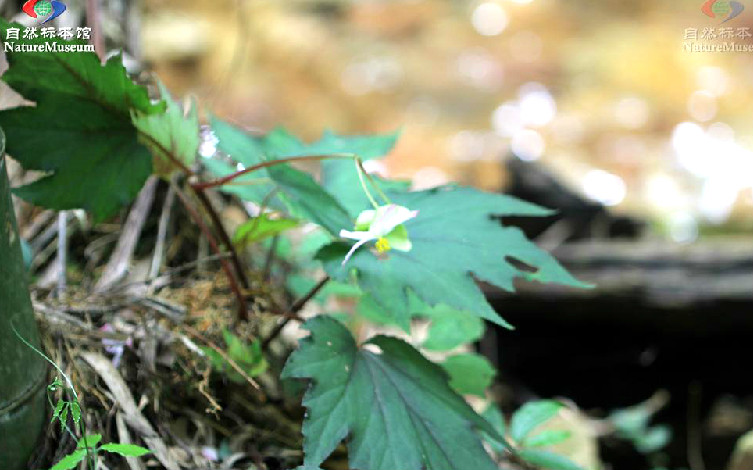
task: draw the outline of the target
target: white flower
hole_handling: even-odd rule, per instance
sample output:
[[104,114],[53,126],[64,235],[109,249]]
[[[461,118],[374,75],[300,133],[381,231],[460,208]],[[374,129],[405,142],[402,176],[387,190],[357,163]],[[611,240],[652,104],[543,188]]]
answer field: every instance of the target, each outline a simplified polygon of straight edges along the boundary
[[355,231],[340,230],[340,237],[357,240],[343,260],[342,265],[346,263],[357,249],[369,241],[375,240],[377,251],[382,252],[392,249],[403,251],[409,251],[412,246],[405,228],[402,224],[418,215],[418,211],[412,211],[405,207],[393,204],[389,204],[376,209],[363,211],[356,220]]

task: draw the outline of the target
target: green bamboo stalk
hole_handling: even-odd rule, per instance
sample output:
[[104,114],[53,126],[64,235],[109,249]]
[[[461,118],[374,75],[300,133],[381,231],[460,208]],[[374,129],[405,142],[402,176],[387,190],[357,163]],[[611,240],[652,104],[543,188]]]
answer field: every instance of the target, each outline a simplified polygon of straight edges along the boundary
[[21,470],[27,468],[27,462],[36,445],[45,420],[45,393],[46,365],[44,360],[18,338],[16,332],[32,345],[39,348],[39,335],[28,291],[27,274],[23,261],[21,245],[11,200],[4,151],[5,138],[0,130],[0,470]]

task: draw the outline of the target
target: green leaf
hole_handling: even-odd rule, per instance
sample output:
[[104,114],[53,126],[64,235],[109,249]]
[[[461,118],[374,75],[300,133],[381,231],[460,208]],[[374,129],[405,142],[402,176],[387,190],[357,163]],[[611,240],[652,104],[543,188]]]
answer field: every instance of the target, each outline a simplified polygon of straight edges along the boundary
[[524,449],[524,450],[519,451],[519,456],[526,461],[534,465],[542,470],[583,470],[582,467],[573,462],[569,459],[561,455],[552,452],[537,450]]
[[299,222],[293,219],[279,218],[272,218],[268,213],[264,213],[257,217],[251,219],[240,226],[236,231],[233,241],[236,244],[252,244],[273,236],[290,229],[298,226]]
[[155,173],[166,178],[176,171],[181,170],[175,159],[186,167],[190,167],[195,161],[200,142],[199,133],[199,121],[196,103],[192,102],[188,113],[184,116],[183,110],[179,104],[174,101],[162,83],[158,83],[166,106],[166,112],[157,114],[140,112],[136,111],[132,112],[132,120],[135,126],[139,131],[139,139],[151,152],[153,156],[153,168]]
[[385,156],[394,148],[400,135],[399,131],[390,134],[380,135],[348,136],[341,136],[336,134],[330,130],[325,130],[321,139],[317,142],[312,144],[306,148],[306,152],[310,152],[314,154],[355,154],[363,160],[368,160]]
[[[392,250],[378,257],[367,244],[356,251],[348,263],[343,266],[342,262],[351,242],[337,242],[323,248],[317,255],[332,278],[345,282],[354,275],[362,290],[373,295],[385,310],[392,312],[401,324],[408,324],[410,316],[408,294],[411,290],[426,304],[433,306],[441,303],[488,320],[503,326],[510,327],[488,304],[475,279],[488,282],[509,291],[514,291],[514,279],[519,278],[581,287],[585,286],[568,273],[554,258],[527,239],[520,229],[502,225],[491,216],[545,216],[552,212],[508,196],[484,193],[467,187],[447,186],[426,191],[407,193],[391,193],[392,202],[419,212],[418,216],[404,223],[413,246],[409,252]],[[521,262],[530,267],[532,272],[520,265]]]
[[528,437],[523,441],[522,445],[525,447],[542,447],[554,445],[562,442],[570,438],[572,434],[570,431],[564,430],[546,430],[536,435]]
[[410,332],[410,324],[398,324],[399,319],[394,318],[390,313],[383,308],[381,304],[376,301],[371,295],[364,295],[360,298],[356,308],[357,314],[370,321],[382,325],[397,325],[407,332]]
[[294,215],[305,218],[321,226],[332,234],[337,234],[342,229],[349,228],[353,225],[353,221],[348,214],[332,196],[328,193],[309,175],[288,165],[279,165],[267,168],[269,175],[285,194],[285,201],[291,208]]
[[101,446],[98,448],[101,450],[112,453],[116,453],[122,456],[127,457],[140,457],[147,454],[152,451],[137,445],[129,444],[109,443]]
[[308,409],[303,426],[305,459],[303,469],[316,469],[343,439],[348,438],[349,466],[361,470],[452,470],[491,470],[497,468],[486,453],[472,427],[496,436],[496,431],[470,408],[466,402],[449,388],[444,372],[403,341],[382,336],[371,339],[364,347],[359,349],[350,333],[337,320],[319,316],[304,324],[312,335],[302,341],[300,349],[292,354],[283,372],[283,378],[305,378],[313,380],[302,402]]
[[67,420],[69,412],[69,404],[67,401],[66,403],[62,410],[61,411],[59,418],[61,434],[65,429],[67,424]]
[[[327,130],[319,141],[309,144],[305,144],[284,129],[279,127],[262,136],[252,136],[240,129],[213,117],[211,125],[214,132],[219,141],[218,150],[247,168],[266,161],[299,156],[310,155],[354,154],[365,160],[386,155],[394,146],[400,133],[369,136],[339,136]],[[262,169],[235,179],[235,184],[228,184],[220,188],[224,191],[235,194],[245,200],[260,203],[274,187],[269,180],[268,169]],[[227,176],[237,171],[237,167],[217,159],[206,159],[204,163],[210,171],[219,176]],[[348,167],[355,178],[355,160],[333,158],[323,162],[325,170]],[[356,188],[348,188],[350,194],[359,197],[358,202],[365,198],[358,182]],[[282,198],[273,198],[270,206],[277,209],[284,207]],[[334,171],[329,171],[328,175],[334,175]],[[346,202],[338,196],[340,202]]]
[[57,400],[57,402],[55,407],[53,413],[50,423],[54,422],[56,418],[58,418],[60,415],[66,403],[62,398]]
[[421,346],[426,349],[432,351],[450,351],[464,344],[475,342],[480,339],[484,331],[484,320],[441,304],[434,307],[428,307],[419,314],[431,320],[427,338]]
[[464,395],[475,395],[484,398],[486,389],[490,386],[496,373],[496,371],[489,361],[482,356],[474,353],[466,353],[448,357],[441,365],[446,370],[450,377],[450,386],[457,392]]
[[[355,218],[367,207],[371,204],[362,186],[355,161],[337,159],[322,161],[322,184],[328,192],[336,197],[343,207],[347,210],[351,217]],[[370,181],[364,176],[364,181],[372,196],[379,199],[379,192],[373,187],[372,182],[383,192],[408,192],[410,185],[410,181],[390,180],[371,175]]]
[[77,450],[61,459],[58,463],[53,466],[50,470],[69,470],[74,468],[86,457],[87,453],[86,449]]
[[[131,202],[151,173],[151,158],[147,149],[137,141],[137,133],[130,116],[131,110],[146,114],[160,111],[162,107],[150,105],[146,89],[133,83],[128,76],[119,55],[113,56],[103,66],[95,53],[77,52],[7,52],[9,69],[1,78],[27,99],[36,102],[36,106],[26,106],[0,111],[0,124],[7,136],[6,151],[26,169],[47,172],[41,179],[15,190],[16,194],[34,204],[57,210],[82,208],[90,211],[97,222],[115,213],[120,207]],[[39,39],[15,41],[20,44],[43,45],[49,40]],[[4,38],[10,23],[0,21],[0,33]],[[60,45],[68,41],[54,38]]]
[[511,420],[511,438],[520,444],[532,430],[546,422],[555,416],[562,407],[561,403],[551,400],[536,401],[528,402],[515,412]]
[[74,401],[69,404],[71,405],[70,406],[71,416],[75,424],[78,425],[79,422],[81,417],[81,409],[78,403]]
[[[236,172],[240,169],[254,166],[274,157],[267,156],[264,147],[266,141],[265,137],[255,137],[249,135],[241,129],[212,116],[211,121],[211,128],[218,140],[217,149],[225,155],[242,166],[232,165],[218,158],[206,158],[201,161],[210,172],[219,177],[227,176]],[[219,187],[223,191],[235,195],[244,200],[261,204],[273,190],[275,186],[270,179],[265,168],[236,178],[232,183]],[[278,210],[286,208],[279,195],[272,195],[267,202],[268,207]],[[271,135],[277,132],[273,131],[268,135],[271,140],[277,140]]]
[[[504,416],[496,404],[490,404],[484,411],[481,416],[487,420],[496,431],[498,436],[505,436],[506,430],[506,425]],[[495,452],[499,453],[503,452],[508,448],[508,444],[503,440],[483,432],[484,440],[488,443]]]
[[77,449],[83,449],[87,447],[89,448],[93,448],[101,441],[102,437],[100,434],[94,434],[92,435],[88,435],[84,437],[79,440],[77,445]]

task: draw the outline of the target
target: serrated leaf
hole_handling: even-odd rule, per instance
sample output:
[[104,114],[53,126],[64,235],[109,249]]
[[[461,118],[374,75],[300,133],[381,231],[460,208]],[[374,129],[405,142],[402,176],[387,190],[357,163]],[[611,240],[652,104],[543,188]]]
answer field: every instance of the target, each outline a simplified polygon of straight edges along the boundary
[[152,452],[150,450],[137,445],[129,444],[111,443],[100,446],[99,449],[111,453],[116,453],[122,456],[127,457],[140,457]]
[[250,220],[239,226],[233,238],[233,243],[243,245],[256,243],[265,239],[276,235],[299,225],[298,221],[292,219],[280,218],[272,218],[268,213],[264,213]]
[[525,447],[543,447],[558,444],[570,438],[572,434],[570,431],[564,430],[546,430],[533,436],[530,436],[525,439],[522,444]]
[[496,431],[470,408],[464,400],[450,389],[443,371],[402,340],[382,336],[371,339],[365,346],[359,349],[350,333],[337,320],[319,316],[304,324],[312,335],[301,342],[300,349],[291,355],[283,372],[283,378],[303,378],[313,380],[302,402],[309,409],[303,425],[305,459],[303,468],[316,469],[343,439],[348,438],[349,466],[361,470],[468,470],[491,470],[497,468],[486,453],[472,428],[496,435]]
[[450,386],[457,392],[464,395],[475,395],[484,398],[486,390],[492,382],[495,375],[496,371],[489,361],[482,356],[472,353],[466,353],[448,357],[441,365],[448,373],[450,377]]
[[75,468],[80,462],[86,458],[87,453],[86,449],[79,449],[61,459],[58,463],[53,466],[50,470],[69,470]]
[[[25,169],[47,172],[41,179],[15,190],[16,194],[34,204],[57,210],[84,208],[90,212],[97,222],[105,219],[134,198],[151,172],[151,158],[147,149],[137,141],[137,132],[130,118],[131,109],[146,114],[160,111],[162,107],[151,105],[145,88],[135,85],[128,76],[119,55],[112,57],[103,66],[95,53],[75,52],[7,52],[9,69],[1,78],[27,99],[35,102],[36,106],[26,106],[0,111],[0,126],[6,131],[6,152],[19,161]],[[48,40],[38,39],[16,41],[23,44],[45,44]],[[4,38],[10,24],[2,20],[0,32]],[[57,38],[48,41],[68,42]]]
[[77,449],[93,448],[101,441],[102,437],[100,434],[91,434],[93,435],[88,435],[80,439],[77,445]]
[[561,403],[551,400],[541,400],[527,403],[514,413],[511,420],[510,433],[513,440],[519,443],[523,441],[529,433],[555,416],[562,407]]
[[[505,418],[501,411],[495,404],[490,404],[484,411],[481,416],[488,421],[496,432],[498,436],[505,436],[506,432],[506,427]],[[505,441],[486,433],[483,433],[484,440],[488,443],[495,452],[500,453],[506,450],[509,447]]]
[[534,465],[542,470],[583,470],[583,468],[564,456],[548,451],[524,449],[517,454],[524,460]]
[[151,152],[153,156],[153,172],[167,179],[174,172],[180,170],[180,166],[172,160],[175,159],[186,167],[190,167],[195,161],[200,142],[199,133],[199,121],[196,103],[192,101],[188,113],[184,115],[183,110],[179,104],[174,101],[164,86],[159,82],[162,97],[166,104],[166,111],[162,113],[144,113],[136,111],[132,112],[132,120],[135,126],[139,131],[139,139]]
[[[357,250],[346,265],[341,264],[352,243],[337,242],[323,248],[317,256],[324,264],[324,268],[331,277],[344,282],[354,276],[363,291],[372,294],[383,307],[400,319],[399,324],[408,324],[410,316],[408,291],[412,291],[425,303],[432,306],[442,303],[459,310],[473,314],[503,326],[510,327],[491,307],[474,279],[488,282],[509,291],[514,291],[514,279],[519,278],[581,287],[585,286],[564,269],[552,256],[527,239],[519,228],[504,226],[491,216],[549,216],[550,211],[508,196],[484,193],[468,187],[447,186],[426,191],[407,193],[392,193],[388,195],[394,203],[419,212],[418,216],[404,223],[413,247],[407,252],[393,250],[378,256],[366,245]],[[520,265],[521,262],[530,267],[533,272]]]

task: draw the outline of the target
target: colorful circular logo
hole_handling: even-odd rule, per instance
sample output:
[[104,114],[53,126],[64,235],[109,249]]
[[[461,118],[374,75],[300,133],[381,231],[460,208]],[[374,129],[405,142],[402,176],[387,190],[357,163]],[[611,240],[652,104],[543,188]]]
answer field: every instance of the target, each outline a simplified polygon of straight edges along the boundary
[[738,1],[722,0],[707,0],[703,5],[701,9],[703,13],[712,18],[720,17],[725,18],[722,23],[729,21],[740,15],[744,9],[744,5]]
[[53,20],[61,15],[67,8],[65,4],[58,0],[28,0],[23,4],[22,11],[32,18],[47,18],[41,23],[43,24]]

